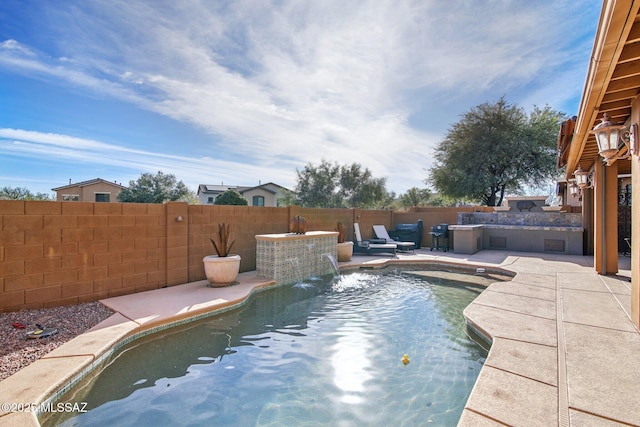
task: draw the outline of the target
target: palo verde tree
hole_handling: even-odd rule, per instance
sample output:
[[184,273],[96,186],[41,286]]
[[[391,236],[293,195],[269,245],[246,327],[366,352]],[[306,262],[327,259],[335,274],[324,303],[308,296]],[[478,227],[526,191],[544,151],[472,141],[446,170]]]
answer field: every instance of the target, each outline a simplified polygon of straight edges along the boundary
[[122,190],[118,195],[118,201],[122,202],[143,203],[163,203],[167,201],[189,200],[193,199],[193,194],[182,181],[177,181],[176,177],[172,174],[167,174],[160,171],[154,175],[150,173],[143,173],[138,180],[129,182],[129,187]]
[[385,207],[394,198],[386,191],[386,178],[374,178],[370,170],[356,163],[341,166],[323,159],[319,165],[307,164],[301,171],[297,169],[296,203],[305,207],[335,208],[346,207],[375,208]]
[[463,115],[461,120],[451,127],[442,142],[437,146],[435,154],[436,164],[430,169],[430,176],[427,181],[443,196],[459,199],[479,201],[489,206],[501,205],[506,191],[517,193],[521,192],[524,186],[541,187],[556,176],[556,146],[557,132],[564,115],[547,106],[541,109],[536,106],[530,114],[526,114],[522,108],[509,104],[502,98],[494,104],[485,103],[475,107]]

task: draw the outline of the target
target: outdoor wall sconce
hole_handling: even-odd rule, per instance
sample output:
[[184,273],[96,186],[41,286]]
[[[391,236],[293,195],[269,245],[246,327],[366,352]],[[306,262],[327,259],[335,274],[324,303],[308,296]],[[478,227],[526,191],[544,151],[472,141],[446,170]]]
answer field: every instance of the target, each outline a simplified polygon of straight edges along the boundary
[[[599,152],[608,167],[616,160],[628,159],[633,154],[637,154],[637,149],[635,141],[635,133],[637,126],[633,126],[628,131],[624,124],[618,124],[611,121],[608,114],[604,113],[600,123],[590,132],[595,135],[598,146]],[[618,156],[618,148],[620,140],[627,147],[627,151],[623,156]]]
[[629,135],[629,150],[631,154],[636,156],[640,155],[640,143],[638,140],[638,124],[634,124],[630,126]]
[[575,180],[571,180],[571,182],[569,186],[569,190],[570,194],[572,197],[576,197],[578,196],[580,192],[580,188],[576,184]]
[[581,190],[587,188],[592,188],[591,182],[591,172],[583,171],[580,164],[577,169],[574,173],[575,179],[575,183]]

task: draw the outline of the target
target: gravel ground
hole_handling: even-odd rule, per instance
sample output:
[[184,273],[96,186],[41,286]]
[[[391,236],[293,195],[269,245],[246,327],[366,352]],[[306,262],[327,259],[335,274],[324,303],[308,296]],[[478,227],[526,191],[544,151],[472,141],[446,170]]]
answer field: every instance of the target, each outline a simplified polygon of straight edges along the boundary
[[[0,313],[0,381],[8,377],[58,347],[112,315],[113,311],[98,302],[91,302],[77,305],[44,309],[24,310],[16,312]],[[45,327],[58,329],[58,333],[49,337],[34,339],[27,339],[27,333],[36,329],[36,323]],[[18,329],[11,325],[16,322],[25,325],[25,329]]]

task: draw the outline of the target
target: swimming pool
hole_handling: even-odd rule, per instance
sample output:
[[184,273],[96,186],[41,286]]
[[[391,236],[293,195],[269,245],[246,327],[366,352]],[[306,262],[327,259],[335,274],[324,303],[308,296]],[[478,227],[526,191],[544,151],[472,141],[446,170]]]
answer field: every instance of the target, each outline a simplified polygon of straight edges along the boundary
[[[425,271],[391,269],[380,272],[346,274],[339,280],[315,281],[261,291],[242,307],[213,317],[146,336],[127,345],[109,361],[98,375],[83,383],[61,398],[62,402],[86,402],[89,411],[64,420],[61,413],[43,421],[43,425],[83,426],[88,425],[239,425],[243,426],[320,425],[360,426],[367,425],[456,425],[487,354],[486,350],[468,337],[462,311],[483,288],[477,276]],[[411,362],[405,366],[401,361],[405,353]]]

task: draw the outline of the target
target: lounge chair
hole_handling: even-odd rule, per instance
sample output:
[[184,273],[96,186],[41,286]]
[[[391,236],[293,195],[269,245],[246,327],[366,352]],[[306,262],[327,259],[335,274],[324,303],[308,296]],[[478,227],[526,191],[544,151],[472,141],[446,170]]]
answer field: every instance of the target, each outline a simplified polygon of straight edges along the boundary
[[370,255],[376,253],[391,253],[395,257],[398,246],[394,243],[387,243],[380,239],[363,241],[358,222],[354,224],[354,236],[355,238],[353,252]]
[[410,251],[414,251],[415,247],[415,242],[407,242],[397,241],[391,238],[388,233],[384,225],[373,225],[374,233],[378,239],[383,239],[387,243],[395,243],[397,246],[397,250],[405,252]]

